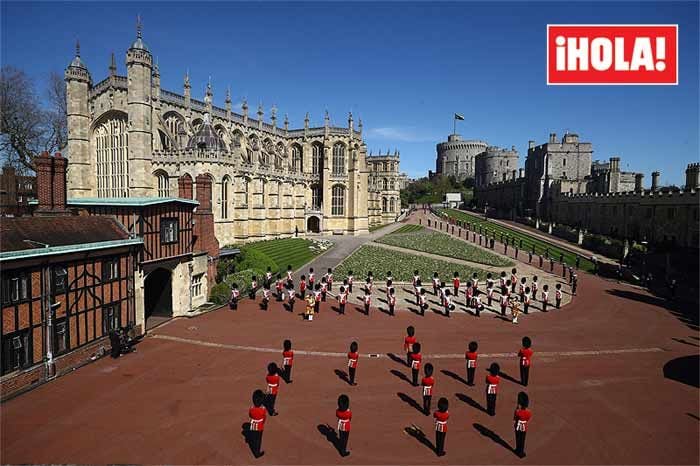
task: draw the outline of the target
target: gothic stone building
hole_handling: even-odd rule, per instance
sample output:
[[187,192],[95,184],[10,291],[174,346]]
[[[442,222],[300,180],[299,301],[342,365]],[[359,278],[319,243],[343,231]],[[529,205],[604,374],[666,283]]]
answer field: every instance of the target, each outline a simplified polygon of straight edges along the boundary
[[392,155],[388,152],[382,156],[381,149],[377,155],[370,154],[366,159],[368,172],[369,202],[369,214],[372,225],[386,223],[394,221],[401,211],[400,191],[405,188],[407,177],[405,173],[400,173],[399,165],[400,161],[400,155],[397,149]]
[[332,126],[327,112],[322,127],[310,127],[308,113],[302,129],[290,129],[287,117],[279,127],[276,110],[271,110],[270,123],[264,122],[264,110],[259,106],[253,119],[244,100],[241,114],[232,113],[230,91],[226,95],[224,108],[214,106],[211,83],[207,86],[203,101],[193,98],[188,74],[181,94],[161,89],[159,70],[138,28],[137,38],[126,52],[126,76],[118,76],[114,56],[107,77],[95,85],[78,52],[65,73],[68,107],[68,153],[71,163],[68,186],[70,198],[175,197],[202,176],[208,177],[213,188],[211,198],[216,238],[223,244],[316,232],[353,235],[367,233],[369,224],[383,222],[381,212],[368,212],[368,174],[365,145],[362,139],[362,122],[355,126],[351,114],[345,127]]

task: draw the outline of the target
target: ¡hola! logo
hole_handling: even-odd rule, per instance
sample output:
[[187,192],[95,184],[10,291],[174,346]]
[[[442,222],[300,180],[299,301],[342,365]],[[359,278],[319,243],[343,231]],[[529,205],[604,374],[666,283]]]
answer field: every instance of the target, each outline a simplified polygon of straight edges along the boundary
[[678,85],[678,25],[547,25],[547,85]]

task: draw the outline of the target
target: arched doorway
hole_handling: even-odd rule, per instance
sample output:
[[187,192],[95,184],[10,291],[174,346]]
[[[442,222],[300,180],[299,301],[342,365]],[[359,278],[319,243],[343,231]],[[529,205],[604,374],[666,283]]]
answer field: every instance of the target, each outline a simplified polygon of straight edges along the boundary
[[146,277],[144,283],[144,296],[146,327],[148,329],[158,325],[172,317],[172,294],[171,271],[163,268],[158,268],[149,273]]
[[309,232],[316,233],[320,233],[320,221],[319,217],[315,216],[310,216],[307,220],[307,231]]

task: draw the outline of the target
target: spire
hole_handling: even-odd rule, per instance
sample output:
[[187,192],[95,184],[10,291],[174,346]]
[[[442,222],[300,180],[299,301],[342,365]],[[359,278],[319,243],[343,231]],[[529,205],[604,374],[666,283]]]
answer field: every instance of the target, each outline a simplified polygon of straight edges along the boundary
[[131,49],[140,49],[148,52],[148,48],[142,39],[142,23],[140,15],[137,16],[136,28],[137,36],[135,41],[131,44]]
[[289,123],[288,116],[285,112],[284,119],[284,126],[285,130],[288,130]]
[[231,102],[231,97],[230,86],[228,86],[226,96],[225,103],[230,104]]
[[140,15],[141,14],[137,15],[137,21],[136,25],[137,35],[137,39],[142,39],[142,23]]
[[310,120],[309,114],[307,111],[305,116],[304,123],[304,128],[307,129],[309,128],[309,124]]
[[258,110],[257,109],[257,114],[260,120],[264,115],[264,113],[262,103],[259,103]]
[[211,77],[211,75],[209,75],[208,80],[206,91],[207,95],[212,95]]
[[191,85],[190,82],[189,69],[187,69],[184,79],[184,88],[186,89],[190,89]]
[[78,68],[86,70],[88,69],[82,61],[80,55],[80,43],[78,39],[76,39],[75,54],[75,56],[71,62],[69,66],[69,67],[74,68]]
[[329,123],[330,119],[328,110],[326,108],[324,118],[324,126],[327,127],[329,126]]
[[358,124],[358,132],[361,133],[362,133],[363,125],[362,119],[360,118],[359,117]]
[[75,56],[78,58],[80,58],[80,44],[79,39],[76,39],[76,52]]
[[159,69],[158,58],[156,58],[156,62],[154,65],[153,72],[153,76],[156,77],[160,77]]

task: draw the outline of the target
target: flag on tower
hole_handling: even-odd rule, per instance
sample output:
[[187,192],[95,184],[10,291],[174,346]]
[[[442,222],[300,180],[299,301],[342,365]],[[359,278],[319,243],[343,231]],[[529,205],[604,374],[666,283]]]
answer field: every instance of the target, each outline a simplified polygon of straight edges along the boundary
[[456,113],[455,112],[454,117],[457,120],[464,120],[464,116],[460,114]]

